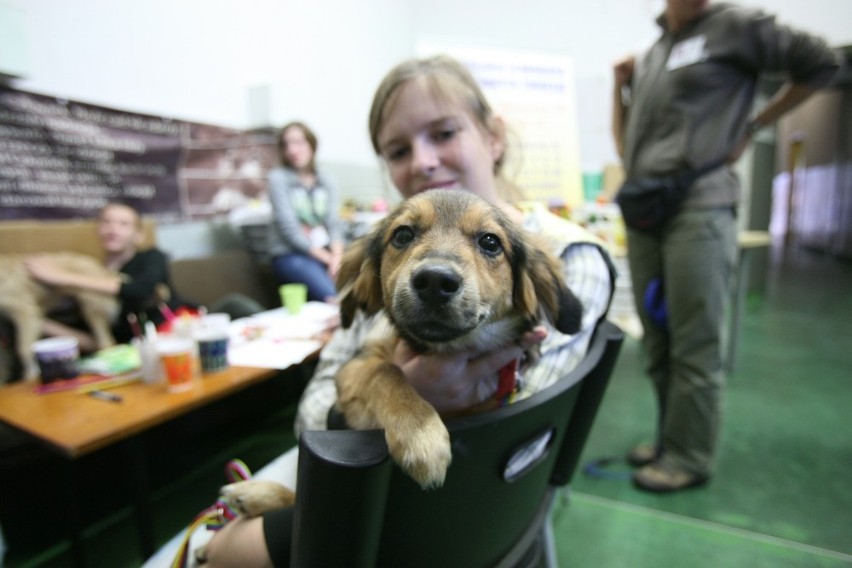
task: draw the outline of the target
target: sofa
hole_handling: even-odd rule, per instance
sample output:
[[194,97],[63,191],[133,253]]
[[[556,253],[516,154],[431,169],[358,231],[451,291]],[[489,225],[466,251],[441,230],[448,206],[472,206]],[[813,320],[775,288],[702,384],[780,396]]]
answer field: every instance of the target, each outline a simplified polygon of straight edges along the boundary
[[[253,300],[265,308],[277,307],[279,301],[271,273],[266,266],[259,264],[246,248],[235,248],[217,252],[205,257],[172,260],[170,264],[172,283],[177,294],[191,302],[210,307],[229,295],[240,294]],[[96,220],[35,221],[29,220],[0,222],[0,254],[36,254],[44,252],[72,251],[91,255],[100,258],[101,252],[96,233]],[[141,249],[156,245],[156,224],[147,218],[143,223],[144,240]]]

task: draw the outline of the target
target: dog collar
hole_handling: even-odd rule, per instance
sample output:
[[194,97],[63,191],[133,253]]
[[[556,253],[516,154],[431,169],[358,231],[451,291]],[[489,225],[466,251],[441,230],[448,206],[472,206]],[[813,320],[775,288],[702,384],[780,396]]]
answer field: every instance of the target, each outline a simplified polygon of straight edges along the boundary
[[518,370],[519,366],[519,359],[515,359],[508,363],[498,371],[498,387],[495,395],[495,399],[500,406],[504,406],[513,402],[519,388],[520,383]]

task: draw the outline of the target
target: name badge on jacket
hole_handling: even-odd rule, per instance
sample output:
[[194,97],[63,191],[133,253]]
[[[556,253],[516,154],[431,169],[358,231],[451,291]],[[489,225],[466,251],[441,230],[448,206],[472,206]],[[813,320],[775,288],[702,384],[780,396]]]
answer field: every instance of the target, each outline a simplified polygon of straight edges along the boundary
[[703,34],[695,37],[684,40],[678,43],[673,46],[666,64],[666,69],[670,71],[696,63],[705,60],[708,54],[705,49],[706,38]]

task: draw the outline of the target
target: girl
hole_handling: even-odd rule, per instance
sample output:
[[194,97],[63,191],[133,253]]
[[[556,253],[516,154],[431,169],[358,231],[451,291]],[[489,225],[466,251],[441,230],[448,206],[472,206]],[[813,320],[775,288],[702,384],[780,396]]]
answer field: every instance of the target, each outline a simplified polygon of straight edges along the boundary
[[[568,337],[541,325],[528,332],[517,345],[495,345],[493,351],[455,356],[418,354],[403,344],[395,353],[395,361],[412,385],[443,414],[462,409],[492,397],[496,393],[498,369],[523,355],[523,351],[541,342],[542,358],[533,366],[523,369],[523,390],[515,395],[521,399],[555,382],[584,356],[596,324],[606,314],[612,291],[613,280],[606,253],[583,230],[540,209],[531,208],[525,213],[501,197],[500,169],[505,153],[505,127],[491,108],[472,76],[464,66],[447,56],[408,60],[391,70],[377,89],[369,116],[371,140],[395,187],[406,198],[433,188],[464,188],[495,204],[530,230],[546,232],[564,261],[566,282],[584,306],[582,331]],[[258,518],[233,520],[211,540],[207,547],[208,566],[285,566],[289,560],[290,510],[279,510]],[[315,376],[310,381],[300,402],[296,430],[325,429],[328,412],[336,398],[334,376],[338,368],[356,353],[374,320],[361,317],[348,330],[338,329],[322,353]],[[276,479],[293,488],[297,452],[289,451],[274,464],[283,474]]]

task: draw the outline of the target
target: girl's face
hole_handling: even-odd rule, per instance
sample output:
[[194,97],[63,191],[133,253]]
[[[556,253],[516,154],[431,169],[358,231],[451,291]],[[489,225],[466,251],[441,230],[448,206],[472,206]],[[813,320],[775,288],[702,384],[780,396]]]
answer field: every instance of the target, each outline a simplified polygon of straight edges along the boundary
[[313,150],[308,142],[302,129],[298,127],[291,127],[282,133],[282,139],[284,143],[284,147],[283,151],[285,162],[298,171],[307,169],[311,163],[313,156]]
[[470,111],[460,102],[438,100],[429,90],[428,84],[421,80],[413,79],[401,86],[385,111],[385,120],[378,134],[380,155],[386,162],[392,182],[402,195],[407,198],[429,189],[444,188],[466,189],[491,202],[496,202],[497,197],[494,172],[494,165],[503,150],[502,137],[487,131],[475,121]]

